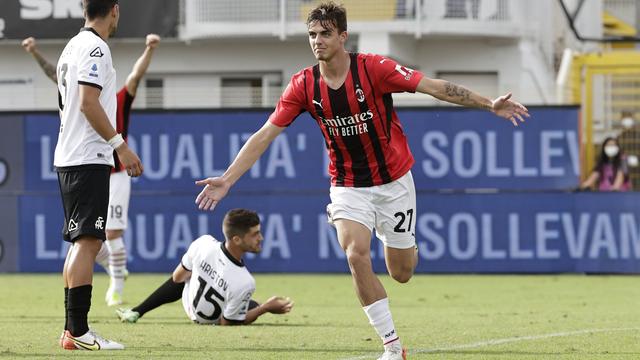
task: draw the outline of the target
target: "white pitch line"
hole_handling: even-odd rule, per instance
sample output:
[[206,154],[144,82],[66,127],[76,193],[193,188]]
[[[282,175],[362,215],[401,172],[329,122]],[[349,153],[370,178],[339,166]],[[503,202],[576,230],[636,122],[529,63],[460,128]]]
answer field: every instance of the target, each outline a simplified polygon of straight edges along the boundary
[[[523,341],[538,340],[559,337],[563,337],[594,333],[620,332],[635,331],[640,331],[640,327],[632,327],[630,328],[593,329],[586,329],[573,331],[561,332],[537,335],[515,337],[499,339],[493,339],[472,343],[448,346],[441,347],[430,349],[412,349],[408,351],[408,354],[428,353],[433,353],[449,351],[483,347]],[[370,359],[380,355],[379,353],[374,354],[346,358],[342,360],[357,360]]]

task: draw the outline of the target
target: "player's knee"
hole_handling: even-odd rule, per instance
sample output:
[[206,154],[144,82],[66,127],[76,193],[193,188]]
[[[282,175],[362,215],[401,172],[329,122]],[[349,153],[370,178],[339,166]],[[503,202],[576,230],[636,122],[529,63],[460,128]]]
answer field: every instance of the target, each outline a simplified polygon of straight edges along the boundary
[[346,255],[348,263],[349,263],[350,267],[355,268],[368,264],[370,261],[370,255],[368,251],[361,250],[354,247],[350,247],[345,250]]
[[400,283],[406,283],[412,278],[413,274],[413,268],[409,266],[404,266],[400,268],[395,270],[394,269],[390,269],[390,274],[392,278],[396,281]]

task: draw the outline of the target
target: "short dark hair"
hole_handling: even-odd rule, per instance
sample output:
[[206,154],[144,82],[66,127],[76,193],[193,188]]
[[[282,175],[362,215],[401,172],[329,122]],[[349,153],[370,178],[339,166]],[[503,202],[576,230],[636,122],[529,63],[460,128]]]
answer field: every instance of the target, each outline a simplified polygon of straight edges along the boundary
[[106,17],[114,6],[118,4],[118,0],[83,0],[83,8],[89,21],[94,19]]
[[329,1],[320,4],[309,13],[306,23],[308,27],[313,22],[319,21],[321,25],[325,28],[335,27],[338,31],[340,33],[347,31],[347,20],[346,9],[341,5],[336,5],[333,1]]
[[236,236],[243,236],[250,231],[251,228],[260,224],[260,220],[258,214],[254,211],[246,209],[232,209],[226,213],[223,222],[223,231],[226,239],[229,240]]

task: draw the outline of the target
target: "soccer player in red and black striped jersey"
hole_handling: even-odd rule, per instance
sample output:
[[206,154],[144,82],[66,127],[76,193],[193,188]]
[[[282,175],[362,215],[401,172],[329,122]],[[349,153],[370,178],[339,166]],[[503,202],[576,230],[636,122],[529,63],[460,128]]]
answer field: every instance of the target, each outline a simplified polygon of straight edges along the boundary
[[269,119],[245,144],[234,161],[221,177],[209,178],[195,183],[204,187],[196,199],[199,209],[210,210],[226,195],[229,189],[260,157],[272,141],[304,111],[310,112],[322,131],[330,159],[329,172],[331,179],[330,197],[332,202],[326,207],[329,219],[337,229],[338,239],[347,256],[357,295],[369,320],[382,340],[385,351],[380,359],[404,359],[406,355],[402,347],[392,319],[385,290],[373,271],[370,256],[370,242],[373,229],[385,247],[385,258],[389,274],[402,284],[410,280],[417,263],[415,240],[416,204],[415,189],[410,169],[414,163],[402,126],[393,107],[391,94],[395,92],[422,92],[451,103],[488,110],[516,125],[529,116],[526,107],[510,99],[511,93],[491,101],[465,88],[443,80],[431,79],[390,59],[377,55],[346,52],[344,45],[348,38],[346,10],[330,1],[320,5],[311,11],[307,20],[309,42],[318,64],[304,69],[294,75]]
[[[107,239],[104,243],[96,258],[96,262],[102,265],[109,274],[111,279],[109,288],[104,299],[109,306],[121,304],[126,271],[127,257],[126,248],[123,241],[123,234],[127,227],[128,210],[131,188],[131,181],[114,150],[113,154],[115,166],[112,170],[110,178],[109,206],[105,230]],[[131,107],[136,95],[139,83],[149,67],[152,56],[160,41],[160,37],[155,34],[148,34],[146,38],[145,49],[142,55],[138,58],[126,79],[125,84],[117,93],[116,131],[123,136],[125,142],[128,136]],[[33,56],[45,73],[56,84],[57,78],[55,67],[42,56],[36,46],[36,41],[32,36],[22,41],[23,48]]]

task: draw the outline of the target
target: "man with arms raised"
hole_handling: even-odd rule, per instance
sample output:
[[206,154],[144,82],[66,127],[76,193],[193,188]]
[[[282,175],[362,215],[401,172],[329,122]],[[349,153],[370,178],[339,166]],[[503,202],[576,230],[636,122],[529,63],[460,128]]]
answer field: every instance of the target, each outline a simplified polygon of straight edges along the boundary
[[227,213],[223,221],[224,242],[220,242],[209,235],[202,236],[193,242],[170,278],[140,304],[132,309],[117,309],[116,314],[124,322],[134,323],[146,313],[164,304],[173,302],[181,298],[185,312],[190,319],[198,324],[243,325],[250,324],[265,313],[284,314],[291,310],[293,303],[287,298],[273,296],[261,305],[251,299],[256,287],[255,281],[244,264],[243,257],[245,253],[258,253],[261,249],[262,236],[259,217],[254,211],[242,209],[234,209]]
[[90,308],[94,262],[105,238],[105,227],[109,197],[109,181],[111,169],[114,165],[113,150],[117,153],[129,176],[139,176],[143,170],[139,157],[129,149],[122,136],[116,132],[116,77],[109,48],[105,41],[116,31],[119,18],[119,8],[117,0],[83,0],[85,27],[67,43],[59,59],[56,70],[61,124],[53,162],[58,176],[65,218],[63,230],[64,239],[72,243],[64,263],[63,276],[65,291],[65,327],[61,342],[63,349],[108,350],[124,349],[121,344],[104,339],[88,327],[88,313]]
[[415,240],[416,198],[411,170],[414,160],[392,102],[391,94],[395,92],[422,92],[451,103],[485,109],[516,124],[529,114],[526,108],[510,99],[510,94],[491,100],[447,81],[428,78],[419,72],[400,65],[390,59],[371,54],[349,53],[344,48],[348,35],[345,9],[331,2],[321,4],[310,12],[307,20],[309,43],[318,63],[301,71],[294,75],[269,119],[245,144],[233,162],[222,176],[199,181],[195,184],[206,186],[195,200],[200,209],[211,210],[227,193],[229,189],[257,160],[272,141],[304,111],[308,111],[321,128],[330,158],[329,173],[331,177],[330,202],[327,208],[329,219],[336,228],[339,243],[345,252],[352,275],[356,293],[370,322],[383,342],[384,352],[380,359],[395,360],[406,358],[393,322],[385,289],[372,270],[370,244],[372,232],[383,242],[387,269],[392,278],[401,283],[409,282],[417,263]]

